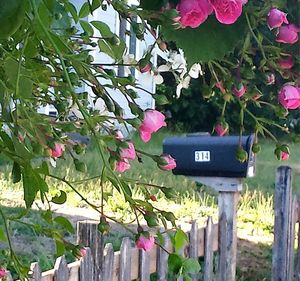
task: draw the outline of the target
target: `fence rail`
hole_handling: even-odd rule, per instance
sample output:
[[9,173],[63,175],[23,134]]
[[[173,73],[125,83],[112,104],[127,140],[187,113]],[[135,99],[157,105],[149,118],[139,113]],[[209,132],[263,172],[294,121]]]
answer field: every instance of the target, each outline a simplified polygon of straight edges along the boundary
[[[147,252],[137,249],[129,238],[123,238],[120,251],[114,252],[111,242],[104,246],[102,257],[96,256],[100,253],[87,247],[86,255],[79,260],[69,264],[68,265],[64,256],[57,258],[54,269],[45,272],[41,272],[38,262],[31,265],[31,276],[30,281],[96,281],[100,280],[105,281],[126,281],[138,279],[141,281],[150,281],[150,274],[157,272],[157,281],[167,281],[168,267],[167,263],[168,253],[156,245],[151,251]],[[213,261],[213,253],[218,251],[218,224],[213,224],[212,219],[208,218],[206,227],[199,228],[196,222],[191,223],[191,230],[187,233],[189,238],[189,245],[183,250],[186,257],[204,257],[205,268],[202,273],[205,281],[210,281],[214,280]],[[97,222],[85,221],[79,223],[77,227],[78,231],[78,235],[88,235],[93,238],[92,232],[85,229],[93,229],[97,224]],[[171,253],[173,250],[167,234],[163,234],[165,241],[164,248]],[[98,273],[95,268],[94,263],[95,257],[102,260],[102,267],[100,267]],[[199,280],[199,274],[191,276],[193,281]],[[78,240],[82,241],[86,240],[86,237],[78,237]],[[90,240],[95,242],[95,237]]]

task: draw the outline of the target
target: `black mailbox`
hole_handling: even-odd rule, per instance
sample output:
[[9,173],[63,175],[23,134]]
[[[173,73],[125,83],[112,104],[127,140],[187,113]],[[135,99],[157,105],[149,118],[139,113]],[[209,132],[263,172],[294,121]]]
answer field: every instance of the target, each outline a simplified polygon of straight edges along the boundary
[[176,159],[177,166],[173,171],[174,174],[179,175],[183,175],[197,177],[218,177],[241,178],[254,176],[255,170],[255,156],[252,152],[252,147],[254,140],[254,135],[246,136],[241,137],[241,144],[243,148],[248,154],[248,160],[242,163],[236,159],[236,154],[240,141],[240,136],[226,136],[222,137],[205,135],[188,135],[181,137],[170,137],[165,139],[163,145],[163,152],[169,154]]

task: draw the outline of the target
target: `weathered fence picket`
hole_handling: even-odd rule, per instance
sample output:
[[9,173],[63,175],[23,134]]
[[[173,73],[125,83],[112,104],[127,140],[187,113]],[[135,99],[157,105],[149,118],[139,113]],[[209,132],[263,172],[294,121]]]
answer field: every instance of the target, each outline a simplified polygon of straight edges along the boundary
[[275,221],[274,228],[273,258],[272,261],[272,281],[294,281],[292,280],[300,281],[300,249],[299,245],[300,233],[298,226],[298,240],[296,260],[295,259],[295,251],[296,223],[299,227],[299,203],[296,196],[293,195],[292,184],[292,169],[289,167],[283,166],[278,168],[276,175],[274,206]]
[[69,271],[68,266],[66,260],[64,256],[63,256],[61,257],[60,257],[56,260],[54,268],[54,281],[64,281],[69,280]]
[[207,225],[205,231],[205,247],[204,266],[204,281],[212,281],[213,279],[213,258],[214,254],[213,249],[213,224],[212,219],[213,218],[209,217],[207,223]]
[[[198,225],[196,221],[193,221],[192,224],[191,229],[189,233],[189,257],[194,258],[198,258]],[[193,281],[198,281],[200,277],[200,276],[199,272],[198,274],[191,274],[190,276],[192,280]]]
[[32,263],[30,267],[31,272],[31,276],[30,281],[40,281],[43,279],[41,279],[42,277],[40,268],[38,263]]
[[126,281],[131,280],[131,243],[130,239],[126,237],[127,238],[124,238],[121,245],[120,254],[120,274],[119,281]]
[[163,247],[163,248],[159,248],[158,246],[157,251],[156,267],[157,273],[157,281],[162,281],[167,280],[168,272],[168,253],[163,249],[164,248],[166,248],[167,249],[170,243],[168,235],[165,233],[163,234],[162,235],[164,239]]
[[[111,243],[108,244],[107,243],[104,249],[103,269],[103,276],[102,274],[103,280],[111,281],[113,280],[114,264],[114,252],[113,247]],[[82,280],[81,280],[79,281],[84,281]]]
[[94,275],[93,260],[90,248],[86,248],[85,250],[86,252],[84,256],[80,259],[79,280],[80,281],[88,280],[93,281],[94,281]]

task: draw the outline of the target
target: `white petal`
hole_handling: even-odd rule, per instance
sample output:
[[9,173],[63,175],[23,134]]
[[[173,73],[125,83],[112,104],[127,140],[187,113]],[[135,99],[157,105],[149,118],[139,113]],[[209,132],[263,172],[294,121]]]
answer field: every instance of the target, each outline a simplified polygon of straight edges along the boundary
[[157,84],[162,84],[164,82],[163,78],[160,74],[156,74],[155,76],[154,74],[154,82]]
[[170,70],[170,66],[168,65],[160,65],[157,69],[158,72],[168,72]]
[[176,90],[176,94],[177,98],[179,98],[181,94],[181,90],[183,87],[181,83],[179,85],[178,83]]
[[189,74],[192,78],[196,79],[200,76],[198,75],[201,74],[202,70],[201,72],[201,68],[200,64],[196,63],[198,64],[194,64],[191,68],[189,72]]
[[188,89],[190,82],[191,78],[192,77],[189,76],[185,77],[182,83],[183,88]]

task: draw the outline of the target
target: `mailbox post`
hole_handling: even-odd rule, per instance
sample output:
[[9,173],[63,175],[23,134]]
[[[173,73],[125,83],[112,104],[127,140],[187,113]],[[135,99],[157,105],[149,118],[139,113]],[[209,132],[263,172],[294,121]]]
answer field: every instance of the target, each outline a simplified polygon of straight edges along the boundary
[[[202,136],[193,135],[185,137],[174,137],[165,139],[164,144],[164,152],[169,154],[176,159],[177,167],[172,172],[177,175],[185,175],[191,177],[196,181],[213,188],[219,193],[218,199],[219,217],[219,255],[218,270],[219,274],[216,279],[219,281],[235,281],[236,277],[237,243],[237,211],[239,199],[243,186],[243,178],[254,176],[255,172],[255,158],[252,152],[252,147],[255,136],[245,136],[241,138],[237,136],[223,137],[216,137],[206,135]],[[243,164],[236,159],[236,150],[240,144],[248,153],[248,159]]]

